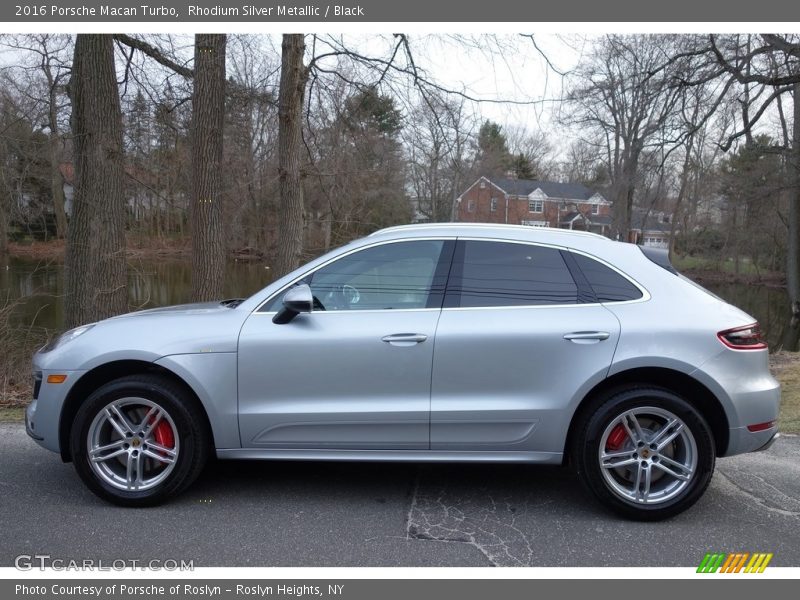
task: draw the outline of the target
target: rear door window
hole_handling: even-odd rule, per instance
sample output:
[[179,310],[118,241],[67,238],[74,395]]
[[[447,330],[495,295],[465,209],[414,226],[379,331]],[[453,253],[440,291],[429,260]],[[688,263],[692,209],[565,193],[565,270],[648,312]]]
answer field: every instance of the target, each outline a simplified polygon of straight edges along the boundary
[[555,248],[522,243],[475,240],[458,241],[445,299],[444,307],[489,307],[570,304],[578,304],[578,288],[559,250]]

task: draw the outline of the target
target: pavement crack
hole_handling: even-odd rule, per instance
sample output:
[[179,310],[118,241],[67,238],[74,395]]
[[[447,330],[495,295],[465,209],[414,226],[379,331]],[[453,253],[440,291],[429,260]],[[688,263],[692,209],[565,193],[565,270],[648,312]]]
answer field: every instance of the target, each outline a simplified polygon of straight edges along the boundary
[[433,485],[423,480],[415,483],[415,489],[408,515],[407,538],[448,543],[463,543],[473,547],[483,554],[491,566],[527,566],[536,564],[536,555],[530,535],[517,524],[519,516],[527,512],[528,502],[513,501],[511,496],[498,496],[486,488],[454,490],[443,484]]
[[[755,494],[750,490],[734,480],[734,479],[717,468],[716,476],[720,478],[734,488],[741,494],[751,501],[770,513],[782,515],[783,516],[796,517],[800,516],[800,511],[782,509],[769,504],[767,500]],[[773,490],[777,492],[783,497],[785,494],[767,482],[762,478],[752,473],[749,474],[757,479]]]
[[420,469],[417,469],[411,494],[411,500],[409,510],[406,517],[406,539],[409,540],[409,532],[411,531],[412,515],[416,505],[417,493],[419,488],[420,476]]

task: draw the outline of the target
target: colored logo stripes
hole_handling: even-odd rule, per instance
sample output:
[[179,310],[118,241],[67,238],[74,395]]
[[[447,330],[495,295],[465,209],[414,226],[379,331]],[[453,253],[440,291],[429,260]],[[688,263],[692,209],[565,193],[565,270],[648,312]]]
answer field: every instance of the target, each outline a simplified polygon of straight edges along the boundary
[[766,568],[773,557],[773,553],[707,553],[704,557],[697,569],[696,573],[763,573]]

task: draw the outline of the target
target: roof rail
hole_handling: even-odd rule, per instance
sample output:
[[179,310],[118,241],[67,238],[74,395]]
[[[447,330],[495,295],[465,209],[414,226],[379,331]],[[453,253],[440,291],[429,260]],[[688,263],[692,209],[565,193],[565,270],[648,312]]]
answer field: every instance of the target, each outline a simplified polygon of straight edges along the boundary
[[610,239],[597,233],[575,230],[546,227],[539,228],[524,225],[506,224],[482,223],[444,222],[442,223],[421,223],[395,226],[382,229],[369,234],[367,237],[396,232],[432,229],[452,228],[471,229],[507,229],[531,231],[580,236],[586,236],[608,240]]

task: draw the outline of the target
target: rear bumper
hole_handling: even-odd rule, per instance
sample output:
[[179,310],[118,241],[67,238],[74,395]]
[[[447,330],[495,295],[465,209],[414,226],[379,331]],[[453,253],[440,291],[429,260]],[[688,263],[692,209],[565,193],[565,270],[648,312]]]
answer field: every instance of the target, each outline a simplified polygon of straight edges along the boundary
[[723,456],[730,456],[743,453],[767,450],[779,436],[777,425],[767,430],[756,432],[749,431],[746,427],[730,429],[730,434],[728,450]]
[[708,388],[720,402],[724,410],[728,422],[729,432],[727,448],[720,456],[730,456],[759,450],[766,446],[777,433],[777,425],[758,431],[750,431],[748,427],[777,421],[781,397],[780,383],[769,374],[767,351],[746,351],[724,350],[691,374]]
[[780,437],[780,433],[776,431],[768,441],[764,445],[754,450],[759,452],[768,450],[775,442]]

